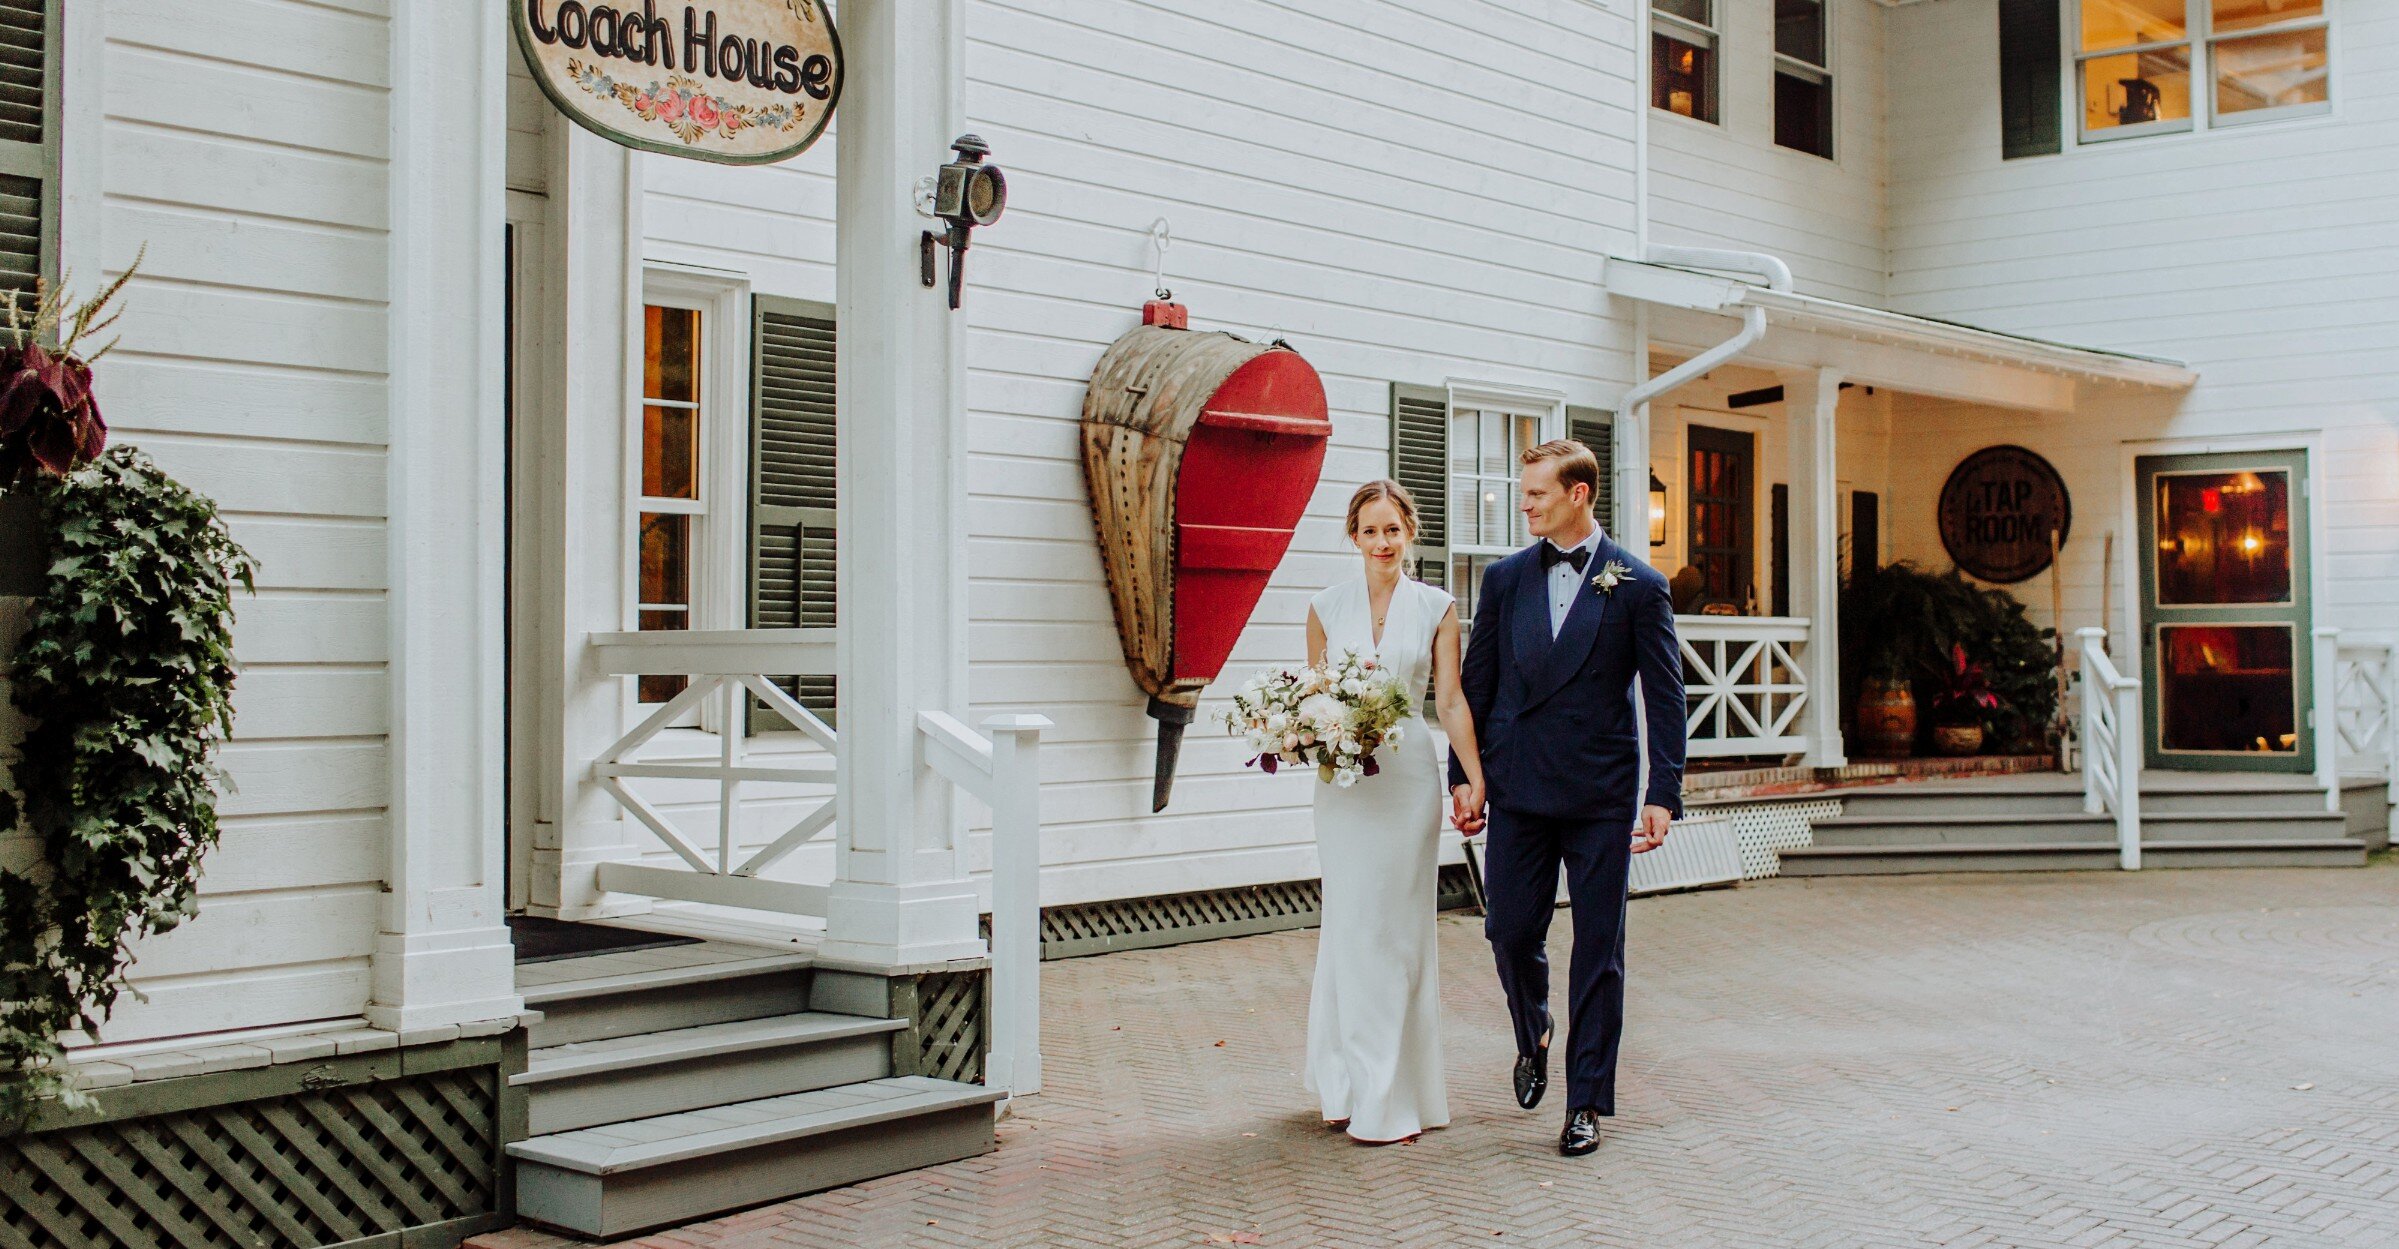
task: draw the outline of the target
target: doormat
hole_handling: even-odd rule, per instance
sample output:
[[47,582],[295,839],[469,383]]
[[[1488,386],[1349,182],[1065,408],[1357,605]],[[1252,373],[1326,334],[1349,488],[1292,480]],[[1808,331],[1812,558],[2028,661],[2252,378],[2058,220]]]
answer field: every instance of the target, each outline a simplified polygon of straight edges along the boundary
[[519,915],[507,918],[515,947],[515,962],[520,965],[596,955],[676,946],[699,943],[697,938],[602,925],[561,921],[549,918]]

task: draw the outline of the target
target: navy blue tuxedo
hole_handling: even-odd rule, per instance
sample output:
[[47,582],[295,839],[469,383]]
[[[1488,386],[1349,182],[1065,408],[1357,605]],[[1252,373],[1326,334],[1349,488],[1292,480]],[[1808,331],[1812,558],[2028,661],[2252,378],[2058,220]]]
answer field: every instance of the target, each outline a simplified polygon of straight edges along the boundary
[[[1613,1114],[1614,1074],[1622,1029],[1624,916],[1631,831],[1644,801],[1680,815],[1686,703],[1668,581],[1613,541],[1600,538],[1563,625],[1552,638],[1549,582],[1537,543],[1488,567],[1474,605],[1472,631],[1463,664],[1462,687],[1473,713],[1490,808],[1485,850],[1486,925],[1522,1053],[1547,1044],[1551,1033],[1546,938],[1563,869],[1575,927],[1569,989],[1568,1106]],[[1638,675],[1648,727],[1648,783],[1642,785],[1640,732],[1631,691]],[[1628,569],[1611,592],[1593,583],[1611,563]],[[1463,769],[1452,759],[1451,782],[1463,784]]]

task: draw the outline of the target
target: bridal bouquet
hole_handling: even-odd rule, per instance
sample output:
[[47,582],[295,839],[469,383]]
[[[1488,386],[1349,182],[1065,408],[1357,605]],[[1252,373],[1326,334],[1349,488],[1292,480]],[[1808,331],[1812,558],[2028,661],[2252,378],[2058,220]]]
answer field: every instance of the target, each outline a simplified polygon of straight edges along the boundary
[[1253,676],[1234,696],[1234,707],[1224,716],[1229,732],[1242,736],[1257,754],[1249,762],[1270,775],[1285,766],[1315,766],[1321,781],[1345,788],[1380,771],[1374,756],[1380,745],[1401,740],[1413,702],[1400,674],[1347,650],[1317,666],[1281,669]]

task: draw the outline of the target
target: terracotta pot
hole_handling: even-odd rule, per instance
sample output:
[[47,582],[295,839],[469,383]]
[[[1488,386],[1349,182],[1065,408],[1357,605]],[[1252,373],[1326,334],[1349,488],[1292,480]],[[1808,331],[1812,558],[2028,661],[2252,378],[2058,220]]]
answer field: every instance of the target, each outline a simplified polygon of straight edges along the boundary
[[1935,748],[1944,756],[1959,757],[1977,755],[1983,746],[1985,734],[1982,726],[1978,724],[1961,725],[1937,725],[1932,729]]
[[1876,758],[1905,758],[1913,753],[1917,724],[1917,710],[1910,686],[1905,680],[1869,678],[1864,682],[1856,713],[1857,726],[1863,755]]

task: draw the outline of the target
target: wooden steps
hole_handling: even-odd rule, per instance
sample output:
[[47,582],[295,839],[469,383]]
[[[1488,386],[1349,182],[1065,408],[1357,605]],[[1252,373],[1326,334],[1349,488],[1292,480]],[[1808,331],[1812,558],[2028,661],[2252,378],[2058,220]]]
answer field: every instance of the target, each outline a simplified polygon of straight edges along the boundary
[[[1814,821],[1812,845],[1780,851],[1782,876],[1809,876],[1980,871],[2113,870],[2119,866],[2114,818],[2084,812],[2079,777],[2051,774],[1898,784],[1842,791],[1843,815]],[[2147,868],[2314,866],[2363,866],[2367,855],[2388,843],[2388,788],[2380,781],[2356,780],[2344,786],[2342,811],[2327,811],[2322,791],[2298,777],[2152,774],[2143,781],[2143,867]]]
[[987,1152],[993,1148],[994,1105],[1002,1095],[977,1085],[894,1075],[893,1042],[911,1023],[869,1014],[885,1000],[881,978],[818,971],[801,955],[727,942],[533,964],[519,969],[521,992],[546,1017],[534,1029],[527,1070],[509,1081],[526,1096],[530,1138],[513,1144],[519,1217],[588,1236],[609,1237],[702,1219],[728,1210]]
[[985,1153],[993,1147],[993,1106],[1003,1094],[976,1086],[919,1077],[882,1079],[545,1136],[507,1147],[517,1162],[518,1209],[521,1216],[593,1236],[613,1237],[790,1196]]

